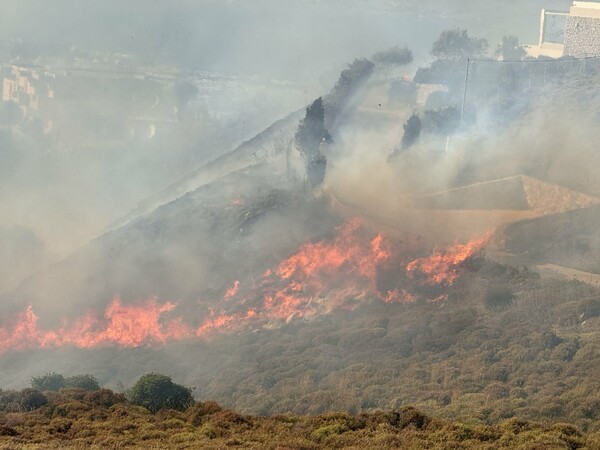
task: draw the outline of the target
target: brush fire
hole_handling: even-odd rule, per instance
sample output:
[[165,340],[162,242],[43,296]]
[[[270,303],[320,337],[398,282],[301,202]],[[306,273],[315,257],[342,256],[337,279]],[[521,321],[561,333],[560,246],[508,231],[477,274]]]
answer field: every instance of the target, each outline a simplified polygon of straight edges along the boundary
[[399,244],[382,234],[375,234],[362,225],[360,219],[352,219],[336,228],[332,238],[304,244],[294,253],[255,279],[246,281],[234,280],[212,309],[194,324],[176,316],[177,305],[170,301],[162,303],[154,297],[138,304],[125,304],[116,296],[100,316],[91,312],[77,319],[64,320],[61,326],[50,330],[40,328],[34,309],[30,305],[18,316],[4,322],[0,328],[0,352],[40,348],[53,348],[65,346],[88,348],[103,346],[135,347],[160,345],[173,341],[212,338],[215,334],[265,326],[270,324],[314,317],[342,309],[351,310],[367,302],[406,303],[444,299],[443,290],[458,279],[465,264],[469,259],[479,254],[491,238],[491,233],[466,243],[434,251],[431,255],[417,258]]

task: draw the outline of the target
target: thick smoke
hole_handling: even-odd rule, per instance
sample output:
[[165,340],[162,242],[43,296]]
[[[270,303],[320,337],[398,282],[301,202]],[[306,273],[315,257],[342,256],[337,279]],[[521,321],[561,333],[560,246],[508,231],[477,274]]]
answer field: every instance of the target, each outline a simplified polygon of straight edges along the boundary
[[[400,107],[407,97],[416,100],[416,86],[401,78],[430,63],[429,47],[441,30],[459,25],[495,44],[506,34],[519,34],[523,41],[534,41],[538,3],[508,7],[501,17],[488,17],[495,25],[472,21],[477,12],[462,14],[468,5],[459,1],[424,7],[412,5],[413,17],[397,11],[400,2],[352,2],[352,8],[344,2],[178,2],[147,8],[144,2],[93,2],[84,16],[78,2],[62,0],[52,3],[8,0],[0,24],[3,36],[12,39],[6,57],[34,63],[41,54],[63,55],[66,65],[118,51],[121,70],[164,71],[176,66],[178,75],[196,70],[220,72],[204,84],[200,79],[132,81],[116,89],[109,82],[81,81],[62,87],[66,100],[55,113],[54,125],[62,134],[43,134],[36,123],[22,123],[14,111],[2,111],[1,152],[3,160],[1,206],[6,215],[0,228],[0,269],[9,274],[0,285],[3,317],[12,317],[30,303],[43,327],[54,329],[64,320],[92,313],[100,316],[116,295],[126,306],[155,297],[162,306],[171,300],[178,308],[164,313],[168,320],[183,316],[198,321],[220,315],[212,309],[242,280],[264,281],[264,270],[274,267],[308,241],[333,240],[333,230],[350,216],[365,216],[367,225],[399,239],[419,238],[423,248],[469,239],[500,226],[511,212],[501,211],[485,216],[430,212],[423,197],[476,183],[522,175],[543,179],[591,196],[600,195],[600,180],[594,171],[598,100],[585,96],[585,79],[530,91],[501,111],[486,114],[483,107],[465,132],[454,127],[451,140],[430,124],[435,121],[413,106]],[[75,350],[54,357],[33,354],[39,365],[26,362],[28,356],[9,356],[21,364],[0,381],[18,385],[21,377],[46,371],[76,368],[82,352]],[[204,352],[202,341],[192,350],[184,347],[170,355],[143,348],[122,353],[119,362],[132,355],[148,370],[186,371],[176,358]],[[163,108],[173,126],[153,139],[128,136],[122,119]],[[93,367],[102,383],[131,382],[134,375],[110,361],[112,353],[105,349]],[[419,116],[423,123],[421,137],[401,146],[407,119]],[[402,66],[379,68],[389,47],[402,56]],[[23,33],[25,23],[43,15],[49,19],[38,29]],[[439,105],[456,111],[455,94],[441,97]],[[408,93],[389,95],[389,78]],[[53,30],[59,19],[74,26]],[[519,7],[519,17],[528,32],[513,21]],[[326,161],[313,175],[310,165]],[[226,114],[233,110],[243,111],[233,119]]]

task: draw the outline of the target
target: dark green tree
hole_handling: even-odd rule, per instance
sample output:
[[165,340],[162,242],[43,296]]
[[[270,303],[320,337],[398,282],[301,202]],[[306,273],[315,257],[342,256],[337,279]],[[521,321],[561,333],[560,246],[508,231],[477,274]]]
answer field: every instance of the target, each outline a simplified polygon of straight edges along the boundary
[[321,143],[325,140],[330,140],[330,136],[324,125],[325,113],[322,97],[319,97],[307,108],[305,116],[300,122],[295,135],[296,146],[304,158],[318,152]]
[[325,175],[327,160],[325,156],[321,151],[321,144],[324,142],[330,142],[331,138],[324,125],[325,113],[322,98],[320,97],[312,103],[310,107],[306,109],[306,115],[300,122],[295,137],[295,141],[296,147],[301,154],[304,161],[309,181],[312,186],[318,186],[323,180]]
[[470,37],[465,29],[456,28],[442,32],[440,36],[433,44],[431,52],[434,57],[444,60],[463,60],[469,57],[479,57],[484,56],[488,48],[488,43],[485,39]]
[[47,404],[48,400],[45,395],[41,392],[37,390],[28,388],[21,391],[20,395],[19,406],[22,411],[31,411],[39,408]]
[[326,113],[325,122],[326,127],[330,127],[337,119],[349,101],[363,83],[372,75],[375,65],[373,62],[365,58],[357,58],[341,72],[338,80],[333,88],[324,98],[324,108]]
[[30,383],[32,388],[39,391],[57,391],[65,386],[65,377],[61,374],[53,373],[49,373],[44,375],[36,377],[31,378]]
[[150,373],[142,376],[126,394],[130,402],[136,405],[143,406],[153,413],[163,409],[185,410],[195,402],[191,392],[191,389],[173,382],[170,377],[163,375],[154,373]]
[[410,64],[413,60],[413,53],[406,47],[393,46],[387,50],[375,53],[372,57],[372,60],[377,67],[387,70],[400,66]]
[[429,133],[446,136],[455,132],[460,127],[460,112],[457,107],[451,106],[450,107],[433,110],[426,110],[423,114],[423,129]]
[[484,299],[485,307],[490,310],[502,310],[507,308],[511,306],[513,302],[514,295],[511,289],[507,287],[499,285],[491,285],[486,291]]
[[404,132],[401,142],[401,149],[404,150],[408,149],[417,142],[420,137],[422,128],[422,124],[421,120],[417,114],[413,114],[407,121],[403,126]]
[[65,379],[65,387],[70,388],[78,388],[83,389],[87,391],[95,391],[100,389],[97,379],[93,376],[88,374],[81,375],[76,375],[69,377]]
[[499,57],[506,61],[520,61],[526,56],[526,52],[520,44],[518,38],[515,36],[504,36],[501,43],[497,47],[495,54],[496,57]]

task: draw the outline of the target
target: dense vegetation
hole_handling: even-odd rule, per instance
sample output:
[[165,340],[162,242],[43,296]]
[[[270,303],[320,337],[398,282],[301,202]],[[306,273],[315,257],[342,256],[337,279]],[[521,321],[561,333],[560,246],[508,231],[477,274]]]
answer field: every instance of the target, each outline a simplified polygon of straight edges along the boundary
[[[260,448],[404,447],[421,448],[594,448],[600,445],[600,381],[596,375],[600,367],[600,289],[582,282],[543,279],[526,268],[514,268],[479,258],[469,261],[466,273],[451,286],[422,291],[423,299],[410,304],[386,304],[374,299],[352,310],[304,320],[293,318],[287,323],[274,323],[270,329],[245,330],[204,343],[177,343],[164,348],[73,350],[55,350],[77,355],[72,360],[110,385],[122,380],[133,386],[125,395],[102,389],[92,375],[65,376],[53,373],[31,378],[31,388],[18,391],[0,391],[0,444],[9,448],[90,447],[187,448],[251,447]],[[358,59],[344,71],[332,93],[312,104],[295,137],[318,156],[320,143],[327,137],[325,112],[333,111],[337,117],[350,95],[373,71],[373,62]],[[426,110],[406,123],[403,146],[417,141],[421,131],[443,136],[456,130],[461,122],[458,108],[450,106]],[[242,213],[215,206],[215,213],[201,222],[216,227],[218,217],[236,231],[248,230],[269,207],[292,204],[285,195],[279,193],[262,196],[254,208],[245,207]],[[132,381],[148,369],[179,375],[186,385],[196,385],[196,394],[203,399],[211,398],[240,412],[224,409],[214,402],[194,403],[189,389],[156,372]],[[18,370],[20,354],[5,355],[6,371]],[[395,95],[414,97],[409,85],[398,81]],[[189,207],[180,221],[192,229]],[[444,62],[463,69],[459,55]],[[503,53],[518,45],[508,38]],[[225,220],[237,213],[240,220]],[[42,351],[47,359],[54,350]]]
[[[281,413],[317,415],[333,410],[356,414],[379,409],[391,411],[411,404],[429,415],[445,419],[492,425],[511,418],[546,422],[570,422],[585,432],[600,432],[600,380],[596,375],[600,369],[600,290],[584,282],[541,278],[531,271],[500,265],[481,258],[470,262],[469,270],[447,290],[448,300],[441,302],[419,302],[403,305],[374,302],[356,309],[309,320],[294,320],[280,328],[221,336],[208,343],[182,343],[163,348],[76,350],[61,350],[60,359],[46,351],[28,355],[23,364],[36,356],[63,360],[63,367],[98,374],[102,384],[133,386],[136,379],[144,372],[153,371],[175,375],[184,385],[195,386],[196,398],[211,399],[245,414],[271,415]],[[5,355],[6,370],[21,371],[21,354]],[[24,404],[36,406],[39,400],[34,396]]]
[[190,389],[173,382],[170,377],[164,375],[151,373],[143,375],[127,393],[128,398],[133,404],[144,407],[152,412],[156,412],[162,409],[185,410],[195,402]]
[[[537,274],[480,260],[472,262],[474,270],[449,289],[449,299],[442,303],[420,303],[405,305],[375,304],[350,312],[333,315],[308,323],[298,323],[268,332],[227,338],[211,343],[212,351],[202,359],[211,366],[199,371],[189,379],[208,379],[207,384],[198,388],[201,396],[217,399],[246,412],[265,414],[290,411],[299,414],[316,414],[331,410],[342,410],[354,413],[375,408],[396,408],[410,403],[430,414],[447,418],[493,423],[513,417],[544,421],[569,421],[589,430],[597,430],[600,413],[600,381],[595,375],[600,368],[599,335],[595,317],[600,309],[600,290],[581,282],[539,278]],[[225,361],[216,354],[231,354]],[[209,379],[210,373],[220,376]]]
[[432,419],[412,407],[404,407],[395,411],[364,413],[356,415],[330,412],[316,416],[295,416],[290,414],[262,417],[243,415],[221,407],[213,401],[197,402],[182,411],[163,409],[154,414],[144,408],[131,404],[121,395],[106,389],[90,392],[79,389],[63,389],[56,392],[37,393],[48,401],[28,412],[0,412],[0,447],[4,449],[101,449],[139,448],[216,449],[233,447],[262,449],[377,448],[513,448],[542,448],[573,449],[600,445],[600,434],[583,435],[577,428],[567,424],[542,425],[514,419],[493,426],[458,423]]

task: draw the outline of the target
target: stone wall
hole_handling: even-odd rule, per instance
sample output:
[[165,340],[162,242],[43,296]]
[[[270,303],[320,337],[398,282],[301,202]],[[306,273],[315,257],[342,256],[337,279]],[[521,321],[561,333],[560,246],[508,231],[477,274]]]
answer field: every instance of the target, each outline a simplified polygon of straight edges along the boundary
[[565,49],[564,54],[570,56],[578,57],[593,56],[600,56],[600,18],[572,16],[568,16],[567,19],[565,35]]

